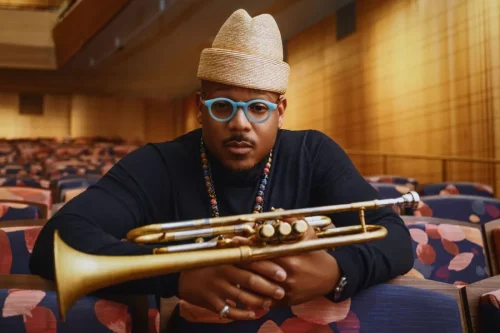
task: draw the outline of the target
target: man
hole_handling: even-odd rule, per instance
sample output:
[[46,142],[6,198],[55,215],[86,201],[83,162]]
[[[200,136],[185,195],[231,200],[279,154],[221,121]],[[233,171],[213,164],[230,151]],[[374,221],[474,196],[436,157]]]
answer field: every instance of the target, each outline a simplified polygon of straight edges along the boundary
[[[143,246],[121,241],[131,229],[154,223],[267,211],[272,207],[289,209],[356,202],[377,199],[377,192],[365,181],[339,146],[324,134],[316,131],[282,131],[287,102],[285,95],[290,67],[283,61],[282,41],[278,27],[270,15],[261,15],[252,19],[244,10],[238,10],[223,24],[212,46],[201,53],[198,75],[202,83],[198,101],[198,119],[202,127],[170,142],[146,145],[121,160],[95,185],[67,204],[44,226],[33,251],[30,266],[33,273],[53,280],[53,233],[58,229],[62,239],[77,250],[102,255],[131,255],[151,254],[153,246]],[[352,296],[362,289],[388,280],[410,270],[413,262],[410,236],[401,219],[391,208],[366,211],[367,223],[384,225],[389,232],[386,238],[366,244],[350,246],[246,264],[211,267],[135,281],[116,286],[115,291],[153,293],[166,297],[176,295],[188,303],[210,310],[222,318],[240,321],[256,319],[256,311],[299,304],[324,296],[336,302]],[[332,215],[336,226],[360,224],[356,211]],[[307,117],[307,110],[303,110],[302,117]],[[309,229],[307,237],[314,237]]]

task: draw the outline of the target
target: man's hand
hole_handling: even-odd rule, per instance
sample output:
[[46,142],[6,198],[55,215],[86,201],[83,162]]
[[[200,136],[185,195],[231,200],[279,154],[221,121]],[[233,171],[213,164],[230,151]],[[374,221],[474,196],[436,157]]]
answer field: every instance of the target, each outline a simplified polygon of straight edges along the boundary
[[[179,297],[187,302],[219,313],[226,304],[231,305],[226,318],[236,320],[243,320],[256,319],[255,310],[262,309],[269,309],[273,300],[283,299],[284,291],[275,281],[283,281],[286,276],[283,269],[268,260],[252,264],[259,274],[231,265],[225,265],[185,271],[180,274],[179,287]],[[234,303],[241,305],[245,308],[233,307]]]
[[[266,270],[273,270],[284,269],[286,273],[286,279],[279,284],[284,288],[286,293],[284,298],[280,300],[273,300],[272,306],[280,306],[300,304],[330,293],[334,288],[340,277],[339,268],[336,259],[331,256],[326,250],[319,250],[296,255],[276,258],[266,262]],[[260,262],[255,262],[239,266],[257,273],[262,274]],[[316,239],[317,237],[313,228],[309,226],[308,230],[300,241],[308,239]],[[288,218],[283,221],[290,223],[297,218]]]

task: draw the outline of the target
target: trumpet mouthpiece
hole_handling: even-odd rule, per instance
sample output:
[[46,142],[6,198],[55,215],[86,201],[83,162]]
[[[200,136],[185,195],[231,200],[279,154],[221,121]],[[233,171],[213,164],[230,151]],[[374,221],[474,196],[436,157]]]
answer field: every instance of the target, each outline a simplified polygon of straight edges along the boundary
[[420,201],[420,197],[418,193],[416,191],[412,191],[408,193],[403,195],[402,197],[404,200],[404,205],[410,208],[416,209],[417,208]]

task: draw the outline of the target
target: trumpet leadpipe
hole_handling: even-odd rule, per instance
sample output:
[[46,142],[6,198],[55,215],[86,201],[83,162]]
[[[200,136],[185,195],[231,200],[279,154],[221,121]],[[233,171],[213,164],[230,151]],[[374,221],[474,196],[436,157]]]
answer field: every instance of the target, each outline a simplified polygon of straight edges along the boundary
[[412,191],[398,198],[392,199],[379,199],[368,201],[344,204],[317,207],[286,210],[277,210],[255,214],[246,214],[213,218],[207,218],[175,222],[155,224],[137,228],[130,231],[126,236],[129,241],[135,241],[139,236],[150,235],[159,235],[174,230],[197,229],[249,223],[255,223],[259,221],[274,220],[282,219],[288,217],[307,217],[324,214],[331,214],[359,210],[377,209],[385,206],[400,205],[400,206],[413,208],[417,207],[419,200],[418,192]]

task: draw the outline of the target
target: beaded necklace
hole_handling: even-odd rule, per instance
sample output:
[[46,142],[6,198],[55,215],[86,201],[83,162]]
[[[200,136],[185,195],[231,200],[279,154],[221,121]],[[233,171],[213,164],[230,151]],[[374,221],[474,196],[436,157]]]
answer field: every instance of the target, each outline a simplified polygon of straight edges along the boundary
[[[207,155],[205,150],[203,138],[202,138],[200,143],[200,147],[201,161],[204,175],[205,179],[205,184],[209,195],[212,212],[212,217],[219,217],[219,210],[212,177],[210,164],[207,158]],[[272,149],[269,155],[268,160],[264,168],[256,198],[253,210],[253,213],[258,213],[262,212],[263,206],[264,196],[266,185],[267,185],[272,161]]]

